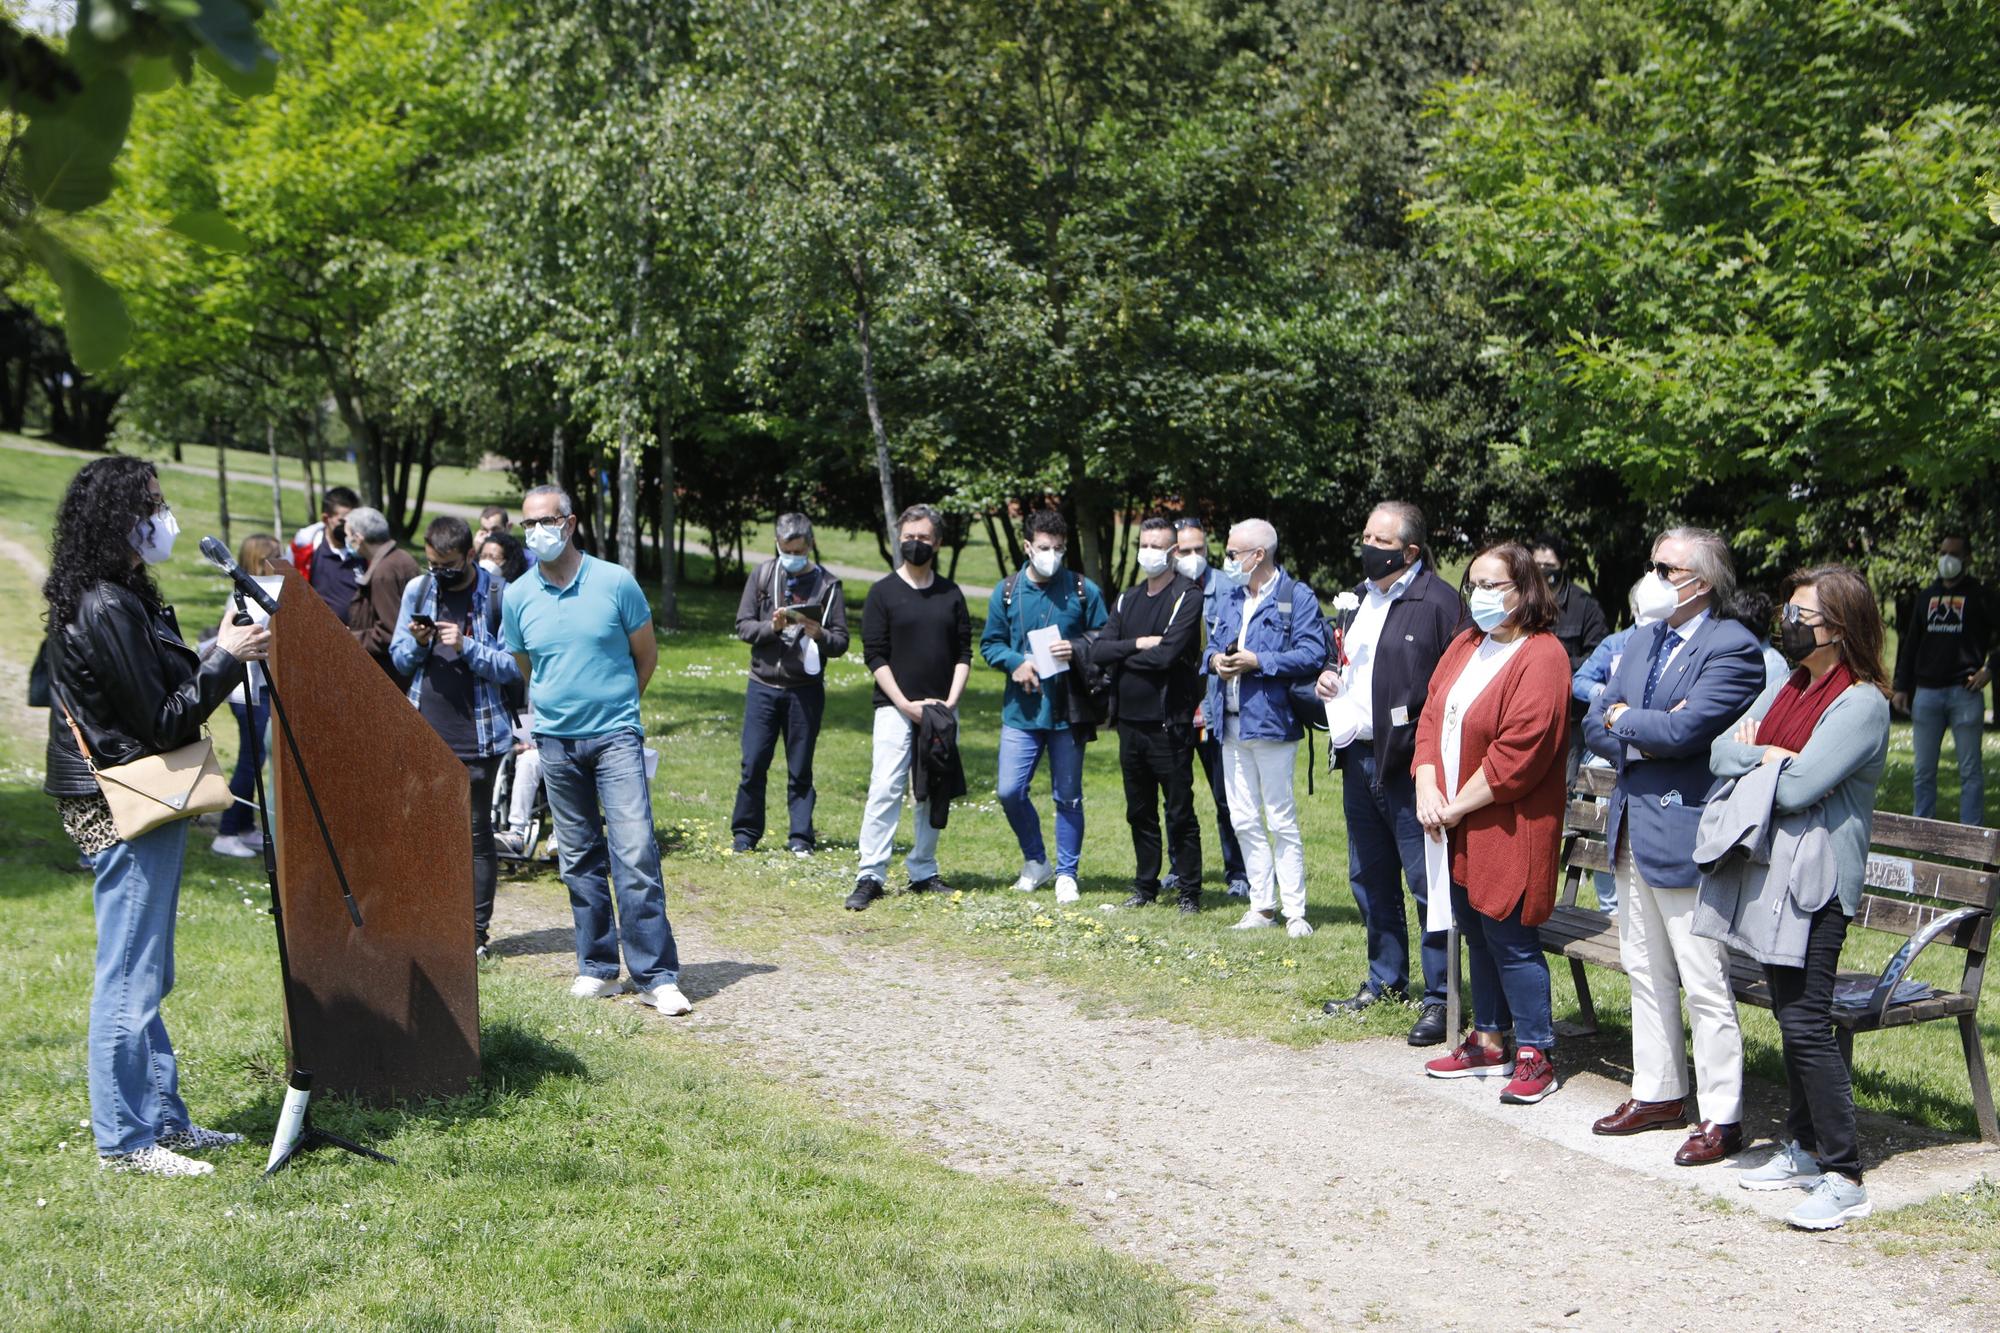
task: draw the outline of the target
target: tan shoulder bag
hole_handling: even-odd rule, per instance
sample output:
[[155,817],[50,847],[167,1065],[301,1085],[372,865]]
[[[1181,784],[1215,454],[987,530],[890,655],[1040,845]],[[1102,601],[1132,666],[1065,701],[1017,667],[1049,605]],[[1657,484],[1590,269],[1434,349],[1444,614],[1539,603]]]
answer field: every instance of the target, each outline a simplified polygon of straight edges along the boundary
[[199,740],[171,751],[108,768],[99,768],[65,701],[61,701],[65,720],[109,807],[116,830],[122,840],[131,841],[171,821],[226,810],[235,800],[216,759],[213,742],[206,730]]

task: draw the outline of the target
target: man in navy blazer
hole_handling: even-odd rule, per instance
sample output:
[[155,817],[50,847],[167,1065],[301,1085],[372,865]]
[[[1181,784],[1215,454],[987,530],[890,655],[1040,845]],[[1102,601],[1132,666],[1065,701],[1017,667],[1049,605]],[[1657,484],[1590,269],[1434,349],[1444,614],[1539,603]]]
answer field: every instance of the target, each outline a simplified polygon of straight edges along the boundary
[[1615,672],[1583,721],[1586,745],[1613,763],[1619,778],[1609,803],[1607,837],[1618,875],[1620,956],[1631,982],[1634,1073],[1631,1098],[1592,1126],[1598,1134],[1627,1134],[1685,1123],[1688,1086],[1679,993],[1684,987],[1692,1020],[1700,1121],[1674,1158],[1680,1165],[1703,1165],[1740,1151],[1743,1055],[1724,945],[1691,933],[1699,877],[1692,858],[1707,793],[1713,783],[1708,762],[1711,741],[1734,726],[1765,685],[1761,646],[1748,628],[1722,616],[1730,609],[1735,580],[1729,549],[1719,535],[1700,528],[1673,528],[1655,542],[1652,564],[1634,599],[1641,614],[1661,616],[1661,622],[1634,633]]

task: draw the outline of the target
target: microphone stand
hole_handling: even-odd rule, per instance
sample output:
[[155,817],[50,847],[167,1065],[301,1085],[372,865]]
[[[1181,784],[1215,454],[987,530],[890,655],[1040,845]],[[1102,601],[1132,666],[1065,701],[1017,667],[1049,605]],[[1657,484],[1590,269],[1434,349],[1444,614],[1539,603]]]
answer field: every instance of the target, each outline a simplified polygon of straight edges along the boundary
[[[299,1154],[326,1146],[393,1165],[396,1159],[313,1125],[309,1105],[312,1071],[292,1069],[264,1180],[291,1163]],[[263,835],[262,855],[276,933],[282,986],[287,1010],[290,1014],[299,995],[290,966],[275,864],[275,845],[263,771],[261,728],[256,727],[253,708],[246,743],[255,778],[259,820]],[[341,887],[350,917],[358,928],[363,922],[322,814],[270,670],[251,665],[246,672],[246,700],[253,685],[251,673],[256,673],[269,697]],[[253,624],[241,588],[234,591],[236,611],[232,622],[238,626]]]

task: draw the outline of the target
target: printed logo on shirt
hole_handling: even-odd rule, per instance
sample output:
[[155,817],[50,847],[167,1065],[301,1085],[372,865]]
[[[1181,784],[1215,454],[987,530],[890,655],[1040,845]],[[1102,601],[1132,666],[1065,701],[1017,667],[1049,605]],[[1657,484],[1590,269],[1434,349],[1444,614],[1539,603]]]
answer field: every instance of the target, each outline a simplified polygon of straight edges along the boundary
[[1967,600],[1965,595],[1936,594],[1929,598],[1926,630],[1930,633],[1960,634],[1964,629]]

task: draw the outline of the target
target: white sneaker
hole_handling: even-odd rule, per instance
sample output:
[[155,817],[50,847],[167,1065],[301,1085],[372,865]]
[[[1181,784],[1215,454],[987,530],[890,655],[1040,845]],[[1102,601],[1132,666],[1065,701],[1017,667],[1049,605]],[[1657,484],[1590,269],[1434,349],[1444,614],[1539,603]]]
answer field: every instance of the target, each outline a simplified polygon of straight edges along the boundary
[[1245,912],[1244,916],[1229,929],[1235,930],[1244,930],[1275,927],[1277,923],[1275,915],[1252,908]]
[[1012,887],[1018,892],[1032,892],[1049,882],[1053,874],[1052,869],[1044,862],[1031,860],[1025,862],[1019,876]]
[[689,1013],[692,1007],[691,1003],[675,983],[670,982],[659,985],[646,994],[646,1001],[664,1015],[679,1016]]
[[589,999],[610,997],[623,994],[631,989],[630,983],[622,978],[601,979],[586,975],[578,975],[568,991],[572,997]]
[[1838,1228],[1847,1221],[1867,1217],[1873,1209],[1864,1186],[1836,1172],[1827,1172],[1811,1187],[1806,1199],[1785,1218],[1786,1222],[1796,1228],[1818,1231]]
[[240,859],[251,859],[260,855],[262,847],[252,847],[241,837],[234,835],[223,835],[216,837],[211,846],[211,850],[215,855]]
[[1286,929],[1288,937],[1296,939],[1311,936],[1315,931],[1308,921],[1301,917],[1288,919]]
[[241,841],[248,847],[261,852],[265,843],[265,836],[261,829],[254,827],[239,835]]
[[1819,1183],[1823,1174],[1816,1159],[1806,1152],[1794,1141],[1789,1141],[1760,1166],[1739,1172],[1737,1182],[1741,1188],[1756,1191],[1772,1191],[1790,1188],[1810,1190]]
[[197,1177],[213,1174],[213,1164],[192,1159],[156,1143],[130,1153],[101,1155],[99,1161],[100,1168],[117,1172],[162,1177]]
[[1069,904],[1077,902],[1081,896],[1076,879],[1069,875],[1058,875],[1055,880],[1055,899],[1058,904]]

